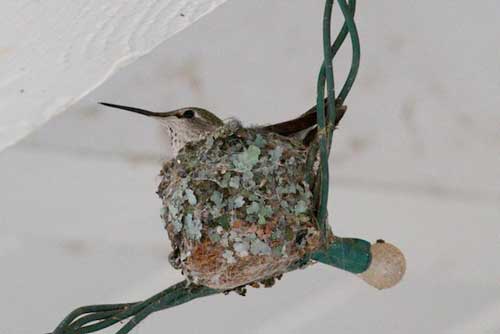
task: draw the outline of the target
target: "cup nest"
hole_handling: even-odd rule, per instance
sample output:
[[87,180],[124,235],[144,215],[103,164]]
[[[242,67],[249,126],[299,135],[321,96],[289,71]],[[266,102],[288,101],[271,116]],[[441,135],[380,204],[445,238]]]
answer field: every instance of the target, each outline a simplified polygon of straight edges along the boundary
[[281,276],[293,264],[303,259],[305,255],[319,248],[321,244],[321,237],[314,217],[313,196],[310,187],[304,180],[306,165],[307,149],[300,141],[257,129],[241,127],[237,122],[230,122],[204,139],[189,143],[179,152],[176,158],[165,163],[162,170],[158,193],[163,203],[162,216],[173,250],[169,257],[171,264],[177,269],[181,269],[186,278],[194,283],[221,290],[230,290],[250,284],[254,286]]

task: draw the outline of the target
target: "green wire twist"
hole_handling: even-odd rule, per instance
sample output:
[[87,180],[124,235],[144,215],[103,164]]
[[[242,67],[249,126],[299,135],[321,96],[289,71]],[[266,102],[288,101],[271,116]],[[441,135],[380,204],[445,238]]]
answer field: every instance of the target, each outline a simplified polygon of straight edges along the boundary
[[[326,0],[323,18],[323,52],[324,60],[318,75],[317,86],[317,107],[318,143],[312,146],[308,159],[308,170],[311,170],[319,147],[320,157],[319,186],[315,188],[319,201],[317,219],[324,240],[326,243],[326,233],[329,178],[328,158],[332,144],[336,106],[341,106],[352,88],[358,71],[360,58],[360,43],[354,19],[356,1],[352,0],[348,3],[344,0],[337,0],[345,21],[332,46],[330,37],[333,0]],[[75,310],[65,317],[51,334],[78,334],[91,333],[107,328],[125,320],[130,319],[116,334],[127,334],[151,313],[179,305],[195,299],[223,292],[203,286],[189,285],[187,281],[182,281],[168,288],[144,301],[132,303],[84,306]],[[370,245],[367,241],[356,239],[335,237],[332,243],[292,265],[289,270],[297,269],[312,259],[354,273],[360,273],[367,269],[371,260]],[[335,98],[335,91],[332,61],[346,38],[347,34],[350,35],[352,47],[352,59],[350,71],[339,95]],[[325,82],[327,90],[328,113],[325,118]],[[312,182],[312,175],[308,174],[305,179],[308,183]]]
[[[319,204],[317,218],[319,228],[322,233],[323,244],[326,246],[326,231],[328,210],[327,209],[329,190],[329,167],[328,160],[333,138],[334,123],[336,112],[336,105],[342,105],[351,89],[355,80],[358,71],[360,60],[360,47],[359,38],[353,17],[355,10],[355,0],[349,6],[345,0],[339,0],[338,2],[345,19],[345,22],[332,47],[330,34],[333,0],[327,0],[326,3],[323,18],[323,47],[324,61],[319,72],[317,84],[317,111],[318,137],[320,157],[319,194]],[[351,66],[347,79],[337,99],[335,99],[335,92],[333,68],[333,59],[345,39],[348,32],[351,37],[351,41],[353,52]],[[325,118],[325,81],[327,88],[328,114]]]

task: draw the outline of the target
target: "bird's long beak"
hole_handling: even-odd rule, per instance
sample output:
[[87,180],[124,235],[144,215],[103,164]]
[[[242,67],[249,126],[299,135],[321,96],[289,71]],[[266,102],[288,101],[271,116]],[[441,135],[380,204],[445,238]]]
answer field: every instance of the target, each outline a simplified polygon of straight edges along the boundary
[[175,116],[177,111],[161,112],[154,112],[138,108],[132,107],[113,104],[101,102],[99,104],[109,107],[114,108],[125,110],[143,115],[147,116],[156,117],[164,117]]

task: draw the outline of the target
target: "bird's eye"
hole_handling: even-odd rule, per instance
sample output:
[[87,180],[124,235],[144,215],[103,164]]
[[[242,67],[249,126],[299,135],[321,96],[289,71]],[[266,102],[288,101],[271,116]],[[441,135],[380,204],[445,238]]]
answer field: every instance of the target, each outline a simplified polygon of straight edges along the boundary
[[195,114],[195,112],[193,110],[189,109],[187,110],[185,110],[182,114],[182,118],[184,118],[189,119],[194,118]]

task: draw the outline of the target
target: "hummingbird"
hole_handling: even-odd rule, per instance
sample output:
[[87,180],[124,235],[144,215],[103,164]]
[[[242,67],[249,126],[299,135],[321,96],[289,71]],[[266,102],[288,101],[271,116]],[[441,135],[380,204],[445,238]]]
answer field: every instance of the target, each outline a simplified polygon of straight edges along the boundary
[[[161,126],[165,128],[169,137],[171,146],[171,150],[174,156],[184,147],[186,143],[199,140],[205,137],[220,127],[224,125],[224,121],[213,113],[203,108],[197,107],[187,107],[165,112],[155,112],[139,108],[102,102],[100,104],[108,107],[120,109],[139,114],[149,117],[157,121]],[[307,147],[316,137],[317,126],[316,121],[316,106],[314,106],[305,113],[291,120],[273,124],[255,127],[267,131],[273,132],[283,136],[294,137],[303,141]],[[338,106],[336,112],[335,127],[339,123],[346,111],[346,106]],[[328,112],[327,102],[325,98],[325,113]]]

